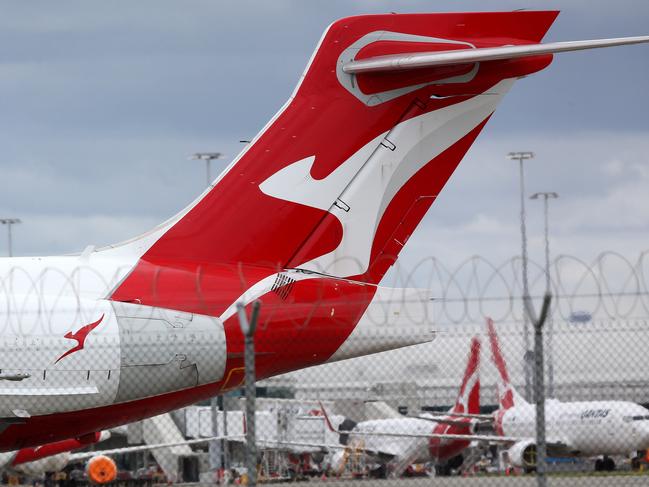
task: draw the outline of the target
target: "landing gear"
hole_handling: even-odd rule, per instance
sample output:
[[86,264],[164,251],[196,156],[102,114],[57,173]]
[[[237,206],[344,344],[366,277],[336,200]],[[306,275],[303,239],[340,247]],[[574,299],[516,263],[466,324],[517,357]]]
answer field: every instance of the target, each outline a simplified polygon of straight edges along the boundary
[[595,471],[606,471],[611,472],[615,470],[615,463],[613,459],[605,455],[602,459],[597,459],[595,462]]
[[447,463],[442,463],[444,464],[435,465],[434,470],[435,468],[435,476],[439,476],[442,477],[446,476],[450,476],[452,472],[452,470]]
[[457,470],[459,470],[462,465],[464,461],[464,458],[462,454],[458,454],[447,461],[447,465],[452,469]]
[[389,474],[387,466],[385,464],[381,464],[379,467],[372,470],[369,473],[370,478],[379,479],[387,479]]
[[464,462],[464,458],[462,454],[459,454],[447,460],[446,462],[435,465],[435,476],[450,476],[461,468]]

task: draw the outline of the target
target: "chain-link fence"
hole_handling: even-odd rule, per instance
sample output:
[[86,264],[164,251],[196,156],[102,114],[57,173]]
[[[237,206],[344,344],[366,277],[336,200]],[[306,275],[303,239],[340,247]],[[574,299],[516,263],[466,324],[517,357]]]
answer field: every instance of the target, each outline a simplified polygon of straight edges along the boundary
[[[105,266],[93,254],[62,258],[43,268],[38,259],[14,259],[1,277],[0,443],[7,482],[41,479],[66,485],[103,482],[139,484],[163,482],[245,482],[254,463],[258,483],[301,480],[353,484],[367,478],[385,485],[453,482],[496,485],[506,482],[534,486],[537,457],[533,329],[523,318],[520,258],[494,263],[476,256],[451,269],[436,259],[427,259],[407,272],[396,264],[384,281],[393,287],[379,287],[351,279],[332,278],[322,271],[240,266],[200,266],[151,269],[139,295],[117,295],[130,270]],[[543,330],[548,485],[644,485],[649,440],[649,386],[644,372],[649,369],[647,251],[632,259],[607,251],[589,263],[572,256],[559,256],[550,265],[552,304]],[[257,380],[255,409],[246,416],[244,395],[245,349],[236,304],[247,314],[257,300],[261,305],[254,342]],[[545,285],[545,268],[530,261],[530,291],[537,310]],[[256,454],[250,462],[247,435],[256,425]]]

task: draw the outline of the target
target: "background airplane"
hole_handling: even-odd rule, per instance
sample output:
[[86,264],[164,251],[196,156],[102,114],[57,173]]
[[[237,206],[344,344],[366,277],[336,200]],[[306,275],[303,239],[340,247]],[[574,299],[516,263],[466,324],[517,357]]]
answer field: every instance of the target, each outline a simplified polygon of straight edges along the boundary
[[[242,439],[238,436],[218,436],[175,442],[141,445],[109,449],[73,453],[73,450],[84,448],[92,444],[106,440],[111,436],[107,430],[94,435],[95,441],[70,439],[33,448],[22,449],[15,453],[10,461],[0,465],[0,469],[4,469],[22,474],[32,478],[41,478],[47,474],[61,471],[69,465],[81,462],[85,463],[85,472],[90,483],[97,484],[104,484],[116,480],[118,472],[117,465],[110,455],[115,455],[175,447],[174,446],[199,444],[215,440],[224,440],[237,441]],[[2,454],[2,459],[9,458],[12,452]]]
[[[587,457],[604,456],[595,462],[595,470],[615,470],[615,462],[610,456],[617,455],[625,455],[637,460],[638,452],[649,448],[649,410],[637,404],[625,401],[595,401],[563,402],[556,399],[550,399],[545,402],[546,416],[547,455],[553,457]],[[493,321],[488,318],[487,325],[493,361],[498,372],[499,382],[499,408],[493,416],[495,430],[499,434],[512,439],[506,454],[513,465],[530,470],[535,469],[536,457],[536,413],[535,404],[528,403],[516,390],[511,383],[504,357],[502,353]]]
[[473,338],[467,360],[467,364],[455,404],[446,414],[421,417],[397,417],[364,421],[344,428],[335,429],[325,412],[329,428],[340,434],[340,441],[347,447],[334,452],[331,456],[330,464],[334,472],[342,472],[351,455],[361,453],[378,466],[374,474],[380,476],[400,477],[411,464],[433,462],[447,471],[461,466],[463,462],[462,452],[472,443],[464,439],[451,439],[446,435],[467,435],[473,433],[476,423],[475,419],[457,416],[458,413],[479,413],[480,409],[479,397],[480,393],[479,369],[480,363],[480,342],[478,338]]
[[[615,464],[611,456],[628,456],[638,465],[649,446],[649,410],[637,404],[625,401],[592,401],[564,402],[554,399],[546,400],[546,425],[547,455],[553,457],[598,457],[595,462],[595,470],[615,470]],[[480,414],[475,408],[471,411],[454,410],[449,420],[456,421],[461,418],[471,426],[471,432],[437,431],[433,434],[413,428],[404,429],[400,432],[386,431],[373,427],[358,433],[365,437],[364,441],[381,443],[388,437],[400,435],[399,441],[411,441],[413,445],[424,440],[471,443],[497,444],[505,447],[508,461],[514,466],[523,468],[527,471],[534,471],[536,463],[536,406],[524,400],[511,383],[492,319],[487,319],[487,327],[493,362],[499,375],[499,409],[492,414]],[[476,427],[491,424],[496,434],[474,434]]]
[[[44,465],[52,459],[52,466],[58,466],[61,458],[69,458],[70,452],[87,447],[110,438],[110,431],[101,431],[103,432],[85,435],[79,438],[72,438],[35,447],[29,447],[14,451],[0,453],[0,470],[9,471],[15,471],[21,473],[28,473],[33,466],[37,464]],[[60,470],[60,468],[56,468],[46,471],[55,471]]]
[[[264,301],[256,338],[258,379],[310,366],[424,342],[432,338],[425,297],[414,290],[392,290],[377,286],[499,103],[517,79],[546,68],[555,52],[645,42],[648,38],[539,44],[558,12],[521,12],[379,15],[344,18],[329,26],[290,100],[201,197],[175,217],[136,239],[100,250],[89,248],[79,256],[4,259],[0,265],[8,305],[0,310],[0,322],[5,325],[0,348],[0,369],[18,379],[2,385],[0,451],[84,434],[160,414],[241,386],[243,378],[243,340],[235,314],[237,302],[249,306],[256,298]],[[415,316],[421,326],[410,326]]]

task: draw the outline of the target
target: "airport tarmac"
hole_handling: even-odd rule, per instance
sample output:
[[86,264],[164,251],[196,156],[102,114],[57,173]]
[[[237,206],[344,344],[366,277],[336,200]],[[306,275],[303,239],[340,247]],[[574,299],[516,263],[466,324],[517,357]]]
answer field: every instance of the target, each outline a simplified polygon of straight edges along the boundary
[[[286,484],[297,487],[315,486],[330,487],[363,487],[367,486],[394,487],[428,487],[432,486],[451,487],[532,487],[537,485],[537,480],[535,476],[492,476],[458,477],[430,477],[387,479],[349,479],[339,480],[331,479],[323,480],[316,478],[309,481],[291,482]],[[649,473],[641,474],[609,474],[574,475],[550,476],[547,483],[548,487],[609,487],[637,487],[649,485]],[[212,486],[215,484],[184,483],[175,485],[182,487]],[[270,485],[274,483],[258,483],[258,485]],[[167,487],[164,483],[153,487]]]
[[[537,486],[537,480],[535,476],[520,476],[516,477],[494,476],[479,476],[477,477],[445,477],[423,478],[405,478],[381,480],[374,479],[364,480],[334,480],[301,482],[291,483],[292,486],[311,486],[320,485],[328,487],[340,487],[374,485],[385,487],[427,487],[431,486],[452,487],[493,487],[508,486],[514,487],[523,486],[528,487]],[[649,475],[601,474],[603,475],[565,476],[552,476],[548,478],[547,486],[552,487],[563,487],[618,486],[622,487],[631,486],[645,486],[649,484]]]

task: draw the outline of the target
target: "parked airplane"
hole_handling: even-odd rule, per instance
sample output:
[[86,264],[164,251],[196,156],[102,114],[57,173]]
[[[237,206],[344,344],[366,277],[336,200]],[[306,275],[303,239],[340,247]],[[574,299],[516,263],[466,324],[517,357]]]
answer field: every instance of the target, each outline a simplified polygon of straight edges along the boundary
[[325,411],[328,427],[341,435],[341,442],[347,448],[334,452],[331,457],[331,468],[336,472],[342,472],[351,455],[362,453],[370,462],[379,465],[375,473],[382,476],[400,477],[411,464],[431,462],[442,465],[447,469],[460,467],[463,461],[462,453],[471,443],[464,439],[449,439],[445,435],[467,435],[473,433],[476,421],[470,418],[458,417],[457,413],[479,413],[480,407],[479,401],[480,389],[479,373],[480,357],[480,341],[475,337],[472,341],[466,368],[455,405],[444,415],[421,417],[401,417],[363,421],[350,428],[334,428]]
[[[618,455],[630,456],[636,464],[640,462],[644,451],[649,450],[649,410],[635,403],[624,401],[592,401],[564,402],[554,399],[545,401],[547,455],[553,457],[598,457],[595,462],[595,471],[615,470],[615,464],[611,456]],[[504,445],[507,449],[507,458],[512,465],[530,471],[534,470],[536,465],[536,406],[525,401],[512,385],[493,322],[488,318],[487,326],[493,362],[498,372],[499,409],[492,414],[479,414],[477,410],[467,411],[456,410],[451,413],[451,421],[463,420],[470,421],[471,431],[436,431],[432,434],[415,428],[401,430],[399,441],[446,441],[452,443],[463,442],[467,445],[471,442]],[[395,431],[385,431],[380,428],[366,428],[356,434],[364,436],[364,444],[379,443],[395,435]],[[475,426],[491,423],[496,435],[474,434]]]
[[[615,470],[615,465],[611,455],[628,455],[633,458],[641,451],[649,448],[649,410],[637,404],[625,401],[594,401],[564,402],[554,399],[550,399],[545,402],[546,420],[547,454],[553,457],[589,457],[604,456],[595,462],[595,470]],[[493,361],[499,373],[499,408],[494,414],[494,426],[497,433],[513,439],[507,453],[511,464],[533,470],[536,463],[536,406],[524,400],[511,383],[494,325],[492,320],[488,318],[487,323]]]
[[7,471],[15,471],[21,473],[27,473],[35,464],[55,458],[60,458],[69,456],[70,452],[87,447],[98,442],[104,441],[110,437],[110,431],[102,431],[102,432],[85,435],[79,438],[72,438],[60,441],[50,443],[36,447],[29,447],[14,451],[0,453],[0,470]]
[[[513,82],[550,65],[552,53],[649,41],[649,37],[539,44],[558,12],[512,12],[382,15],[357,16],[336,21],[327,29],[292,97],[261,132],[197,200],[173,218],[137,239],[96,251],[91,246],[79,256],[4,259],[0,263],[3,298],[0,302],[0,369],[7,380],[0,380],[0,451],[61,440],[160,414],[241,386],[243,379],[243,339],[236,316],[237,302],[249,307],[256,298],[264,301],[256,339],[258,379],[297,369],[427,341],[432,338],[428,316],[422,316],[422,296],[413,290],[390,290],[377,286]],[[407,328],[415,316],[426,326]]]
[[62,471],[67,465],[82,462],[86,463],[85,472],[90,483],[97,484],[102,484],[114,481],[117,477],[118,469],[111,455],[115,455],[160,449],[183,445],[189,445],[224,439],[233,440],[240,440],[240,436],[219,436],[165,443],[149,444],[101,450],[73,453],[73,450],[84,448],[92,444],[104,441],[110,437],[110,433],[106,431],[92,435],[88,435],[88,438],[66,440],[33,448],[24,448],[17,452],[10,452],[0,453],[0,469],[4,469],[17,472],[33,478],[40,478],[49,473]]

